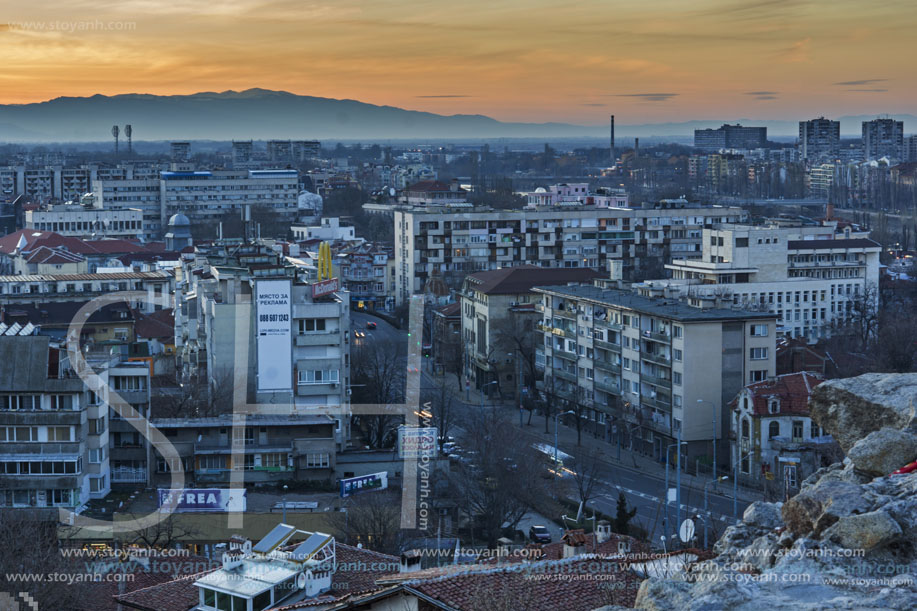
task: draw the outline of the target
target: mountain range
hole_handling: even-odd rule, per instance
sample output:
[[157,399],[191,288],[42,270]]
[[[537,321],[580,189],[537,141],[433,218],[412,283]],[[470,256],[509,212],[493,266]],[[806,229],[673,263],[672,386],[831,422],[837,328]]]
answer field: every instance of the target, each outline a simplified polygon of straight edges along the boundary
[[[158,141],[177,139],[193,140],[272,139],[370,140],[448,138],[461,139],[498,138],[607,138],[607,125],[577,125],[565,123],[528,123],[504,122],[482,115],[443,115],[355,101],[298,95],[281,91],[250,89],[244,91],[204,92],[188,95],[125,94],[112,96],[62,97],[39,103],[0,105],[0,142],[96,142],[108,140],[112,125],[132,124],[135,140]],[[695,129],[718,126],[725,122],[740,122],[746,125],[766,125],[771,136],[794,136],[799,129],[796,121],[764,121],[749,119],[625,125],[619,114],[615,137],[690,137]],[[854,117],[841,117],[843,134],[859,134],[859,122],[872,116]],[[917,118],[911,114],[896,117],[913,125]]]

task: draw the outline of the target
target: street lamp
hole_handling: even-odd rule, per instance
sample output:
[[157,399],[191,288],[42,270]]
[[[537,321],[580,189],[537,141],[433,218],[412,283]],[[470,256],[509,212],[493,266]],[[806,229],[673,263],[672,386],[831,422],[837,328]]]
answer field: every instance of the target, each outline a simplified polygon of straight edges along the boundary
[[738,472],[738,468],[741,461],[753,454],[753,451],[749,451],[749,452],[745,454],[738,458],[733,466],[734,496],[733,510],[734,518],[737,519],[737,492]]
[[[716,489],[716,485],[717,478],[716,474],[717,466],[717,432],[716,405],[709,401],[713,407],[713,467],[712,472],[714,485],[714,489]],[[706,401],[702,399],[696,399],[700,405]]]
[[[725,481],[729,479],[728,476],[723,476],[716,479],[711,482],[706,482],[704,485],[704,511],[706,516],[710,515],[708,508],[708,487],[712,482],[714,485],[719,481]],[[707,547],[707,521],[705,518],[704,523],[704,549],[708,548]]]
[[[665,489],[664,493],[665,515],[664,514],[665,531],[668,527],[669,521],[669,502],[668,498],[669,484],[669,453],[671,448],[683,445],[687,445],[687,442],[683,442],[679,441],[668,445],[665,451]],[[679,514],[680,516],[680,476],[679,476],[677,482],[676,503],[678,506]],[[680,475],[680,448],[679,449],[679,459],[678,463]]]

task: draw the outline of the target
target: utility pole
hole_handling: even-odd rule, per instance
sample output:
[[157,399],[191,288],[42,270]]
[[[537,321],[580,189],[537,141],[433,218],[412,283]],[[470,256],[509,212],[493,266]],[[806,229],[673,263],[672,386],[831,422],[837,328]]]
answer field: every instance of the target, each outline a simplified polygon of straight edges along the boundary
[[677,444],[676,448],[677,452],[676,465],[677,469],[676,480],[676,524],[680,526],[681,520],[680,521],[681,501],[681,488],[680,484],[681,480],[681,440],[682,432],[681,427],[679,427],[677,437]]

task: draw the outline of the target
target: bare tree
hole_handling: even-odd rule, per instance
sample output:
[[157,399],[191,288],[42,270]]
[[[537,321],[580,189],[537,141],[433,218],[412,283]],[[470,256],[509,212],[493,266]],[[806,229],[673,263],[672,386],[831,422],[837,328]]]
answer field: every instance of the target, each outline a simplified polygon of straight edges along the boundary
[[400,525],[400,500],[395,492],[379,490],[366,492],[346,499],[343,511],[328,514],[331,525],[337,536],[349,544],[354,545],[361,543],[366,547],[378,552],[393,554],[400,553],[404,535]]
[[442,450],[442,446],[456,422],[458,416],[454,407],[452,389],[441,379],[432,390],[424,392],[422,399],[424,406],[430,410],[432,417],[432,425],[437,428],[439,449]]
[[[50,520],[47,513],[30,509],[19,509],[5,508],[0,510],[0,574],[4,575],[6,585],[1,590],[12,595],[26,591],[38,605],[39,609],[83,609],[81,602],[87,600],[88,584],[82,581],[70,583],[45,579],[46,575],[52,574],[82,576],[86,571],[86,565],[80,565],[78,557],[72,559],[62,554],[58,536],[56,512]],[[21,608],[29,608],[23,601]]]
[[368,444],[375,448],[389,447],[393,444],[398,425],[403,421],[403,417],[394,406],[403,403],[405,394],[406,364],[403,346],[399,344],[382,342],[368,344],[365,338],[353,353],[352,364],[353,393],[351,401],[355,404],[369,404],[383,406],[380,414],[354,414],[354,425],[361,430]]
[[234,396],[237,390],[242,390],[240,381],[236,381],[232,367],[211,374],[208,380],[195,380],[175,386],[156,384],[156,392],[151,398],[151,405],[153,416],[163,418],[188,417],[207,417],[232,413]]
[[583,450],[575,455],[569,467],[572,471],[572,482],[578,499],[583,506],[584,510],[588,502],[593,496],[596,484],[600,481],[600,474],[601,464],[597,453],[591,450]]
[[[173,547],[177,543],[193,540],[201,533],[178,514],[173,514],[145,528],[134,530],[126,536],[125,542],[129,544],[141,545],[149,549],[165,549]],[[141,518],[129,512],[130,520]]]
[[544,498],[546,485],[543,476],[544,470],[536,467],[541,461],[526,435],[497,412],[488,410],[473,412],[465,429],[474,432],[463,439],[467,460],[459,463],[449,478],[458,498],[471,518],[479,527],[489,546],[495,546],[505,524],[514,529],[526,512]]

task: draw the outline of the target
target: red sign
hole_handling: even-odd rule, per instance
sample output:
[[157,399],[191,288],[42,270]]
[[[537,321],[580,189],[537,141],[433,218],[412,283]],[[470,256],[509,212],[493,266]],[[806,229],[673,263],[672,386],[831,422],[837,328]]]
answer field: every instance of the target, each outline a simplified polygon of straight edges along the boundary
[[328,295],[340,290],[339,278],[331,278],[323,281],[316,282],[312,284],[312,297],[315,298]]

